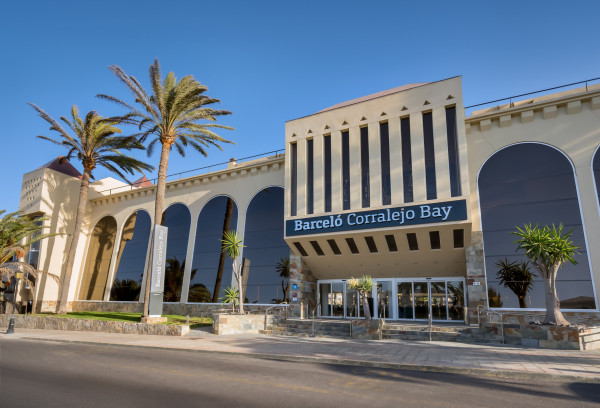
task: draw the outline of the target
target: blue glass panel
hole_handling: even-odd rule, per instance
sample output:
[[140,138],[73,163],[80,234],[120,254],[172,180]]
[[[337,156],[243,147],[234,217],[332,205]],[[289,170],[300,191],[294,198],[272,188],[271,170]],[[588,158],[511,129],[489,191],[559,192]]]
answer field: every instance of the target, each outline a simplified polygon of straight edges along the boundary
[[186,256],[190,226],[191,216],[187,207],[182,204],[178,203],[170,206],[163,214],[163,225],[168,228],[167,249],[165,271],[165,290],[163,298],[164,302],[180,302]]

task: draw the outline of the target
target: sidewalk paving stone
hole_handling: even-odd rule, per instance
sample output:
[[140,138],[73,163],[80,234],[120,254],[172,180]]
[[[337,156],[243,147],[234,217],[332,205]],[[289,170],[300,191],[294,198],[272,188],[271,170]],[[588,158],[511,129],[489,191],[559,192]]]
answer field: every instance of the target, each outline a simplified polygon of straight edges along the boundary
[[218,336],[202,331],[193,331],[189,336],[179,337],[88,332],[22,329],[17,328],[14,334],[8,335],[0,333],[0,340],[36,340],[87,343],[136,347],[149,347],[204,352],[234,353],[254,357],[283,360],[370,366],[375,367],[476,374],[486,376],[548,379],[555,378],[600,382],[600,351],[583,351],[536,349],[513,346],[478,344],[464,344],[453,342],[383,341],[367,341],[321,338],[303,338],[261,335],[234,335]]

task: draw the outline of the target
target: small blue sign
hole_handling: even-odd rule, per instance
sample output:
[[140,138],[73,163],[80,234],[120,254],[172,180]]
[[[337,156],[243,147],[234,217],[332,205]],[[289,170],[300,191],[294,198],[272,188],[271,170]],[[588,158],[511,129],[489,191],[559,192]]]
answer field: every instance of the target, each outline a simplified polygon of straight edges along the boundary
[[293,290],[297,290],[298,288],[298,284],[294,283],[293,285],[292,283],[292,288]]
[[287,220],[285,225],[286,231],[286,236],[295,236],[370,229],[385,228],[392,228],[402,226],[462,221],[467,219],[467,211],[466,200],[457,200],[453,201],[442,202],[381,209],[355,212],[291,220]]

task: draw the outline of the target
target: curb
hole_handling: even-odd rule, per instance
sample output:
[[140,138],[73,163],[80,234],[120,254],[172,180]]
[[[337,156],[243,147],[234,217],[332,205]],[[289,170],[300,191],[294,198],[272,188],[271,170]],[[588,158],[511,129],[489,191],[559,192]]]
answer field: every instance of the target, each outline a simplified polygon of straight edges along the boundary
[[600,378],[580,376],[540,373],[532,373],[514,370],[498,370],[479,368],[456,367],[436,365],[424,365],[395,363],[322,357],[299,356],[280,354],[252,353],[215,350],[205,350],[171,347],[130,344],[110,343],[91,341],[56,339],[33,337],[22,337],[18,339],[63,343],[96,345],[145,349],[154,349],[198,353],[210,353],[228,356],[242,356],[252,358],[275,361],[284,361],[317,364],[327,364],[374,368],[390,369],[411,371],[469,375],[490,378],[547,381],[567,381],[593,383],[600,383]]

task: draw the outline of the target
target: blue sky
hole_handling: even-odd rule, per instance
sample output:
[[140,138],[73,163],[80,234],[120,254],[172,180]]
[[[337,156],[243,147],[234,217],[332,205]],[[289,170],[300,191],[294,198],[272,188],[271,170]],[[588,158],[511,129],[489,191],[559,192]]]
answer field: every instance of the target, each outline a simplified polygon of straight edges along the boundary
[[[282,148],[285,121],[304,116],[339,102],[413,82],[430,82],[462,74],[464,103],[468,105],[600,76],[598,17],[600,2],[517,1],[308,1],[296,2],[274,1],[106,1],[75,1],[4,2],[0,9],[0,73],[3,82],[0,101],[3,129],[1,137],[4,152],[0,166],[3,176],[0,209],[17,210],[23,174],[64,153],[61,148],[35,138],[38,134],[49,135],[48,126],[25,102],[34,102],[56,118],[69,113],[71,105],[76,104],[83,113],[94,110],[105,116],[124,112],[117,107],[94,97],[100,92],[131,100],[127,92],[106,67],[115,63],[147,85],[147,67],[158,57],[164,72],[172,71],[179,77],[190,74],[210,88],[207,94],[222,101],[221,107],[234,113],[220,122],[237,129],[220,133],[238,144],[225,146],[223,153],[213,148],[206,159],[191,150],[184,159],[172,153],[169,174]],[[157,166],[158,151],[147,161]],[[99,168],[96,179],[109,175]]]

